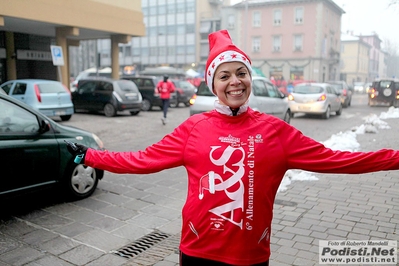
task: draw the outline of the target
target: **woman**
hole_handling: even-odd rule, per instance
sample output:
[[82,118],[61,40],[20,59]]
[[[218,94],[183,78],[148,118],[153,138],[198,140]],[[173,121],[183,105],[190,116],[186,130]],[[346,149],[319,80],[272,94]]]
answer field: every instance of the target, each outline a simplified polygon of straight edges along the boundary
[[320,143],[305,136],[298,130],[278,118],[252,110],[248,105],[248,99],[251,93],[251,61],[242,51],[233,44],[227,31],[222,30],[209,35],[210,54],[206,67],[206,82],[218,99],[215,103],[215,110],[205,113],[192,116],[161,140],[142,151],[132,152],[118,152],[98,151],[79,145],[76,152],[69,148],[72,154],[84,156],[84,163],[89,166],[117,173],[148,174],[179,166],[185,166],[188,176],[188,190],[186,202],[182,211],[182,228],[180,265],[268,265],[270,254],[270,241],[274,199],[281,181],[286,171],[290,169],[300,169],[313,172],[357,174],[399,168],[399,152],[392,150],[382,150],[374,152],[350,152],[334,151],[325,147]]

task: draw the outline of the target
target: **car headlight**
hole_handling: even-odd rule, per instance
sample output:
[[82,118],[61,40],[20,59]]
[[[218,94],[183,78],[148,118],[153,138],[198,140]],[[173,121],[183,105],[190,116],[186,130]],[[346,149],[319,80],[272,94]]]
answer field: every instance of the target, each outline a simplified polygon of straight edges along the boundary
[[93,133],[92,132],[92,136],[95,141],[97,144],[99,148],[100,149],[104,149],[104,145],[102,141],[98,136]]

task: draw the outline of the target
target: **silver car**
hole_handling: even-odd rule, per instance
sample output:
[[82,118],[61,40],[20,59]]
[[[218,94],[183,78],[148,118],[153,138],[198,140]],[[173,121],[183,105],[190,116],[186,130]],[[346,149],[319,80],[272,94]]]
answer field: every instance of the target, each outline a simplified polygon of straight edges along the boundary
[[293,117],[295,113],[315,114],[320,115],[325,119],[328,119],[333,111],[337,115],[341,115],[342,111],[342,104],[340,96],[340,92],[337,92],[333,86],[329,84],[323,83],[302,83],[295,86],[292,93],[288,96],[289,104]]
[[[290,123],[291,113],[286,96],[275,87],[268,78],[260,77],[252,77],[252,92],[249,99],[249,105],[252,109],[275,116],[289,123]],[[190,115],[209,111],[214,109],[214,103],[217,98],[209,89],[205,82],[202,81],[195,95],[190,99]]]

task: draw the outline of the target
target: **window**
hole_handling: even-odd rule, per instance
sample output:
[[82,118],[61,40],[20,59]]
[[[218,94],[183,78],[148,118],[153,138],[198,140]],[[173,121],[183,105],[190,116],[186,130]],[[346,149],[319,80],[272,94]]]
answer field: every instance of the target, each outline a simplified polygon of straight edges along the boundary
[[273,52],[277,52],[281,51],[281,36],[273,36]]
[[234,29],[235,25],[235,16],[233,14],[229,14],[231,15],[228,15],[228,26],[227,24],[228,29]]
[[261,80],[253,80],[253,87],[254,93],[257,97],[258,96],[268,97],[267,89],[264,82]]
[[277,90],[276,87],[275,87],[271,84],[266,83],[267,90],[269,97],[274,98],[279,98],[280,96],[280,95]]
[[26,83],[17,83],[15,86],[15,87],[12,94],[15,95],[24,95],[27,87]]
[[151,47],[150,50],[150,56],[158,56],[158,47]]
[[259,37],[254,37],[252,40],[252,52],[256,53],[260,52],[261,40],[261,38]]
[[31,113],[7,101],[0,99],[0,136],[12,135],[15,136],[15,134],[35,134],[39,131],[39,126],[37,118]]
[[294,51],[302,51],[303,42],[302,37],[302,35],[294,35]]
[[304,15],[303,7],[296,7],[295,10],[295,24],[301,24],[303,23],[303,19]]
[[273,25],[277,26],[280,25],[281,25],[282,15],[282,13],[281,9],[275,9],[273,12]]
[[260,27],[261,25],[261,12],[259,11],[254,11],[253,14],[253,27]]
[[178,55],[184,55],[185,53],[185,46],[179,45],[181,46],[178,46],[176,47],[176,51]]

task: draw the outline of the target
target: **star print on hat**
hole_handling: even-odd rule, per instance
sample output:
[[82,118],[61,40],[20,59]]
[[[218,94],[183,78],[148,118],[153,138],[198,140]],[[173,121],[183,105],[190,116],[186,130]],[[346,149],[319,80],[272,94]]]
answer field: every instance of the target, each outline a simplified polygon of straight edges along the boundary
[[215,72],[218,66],[223,63],[230,62],[243,62],[248,69],[250,74],[252,73],[251,61],[247,55],[241,50],[233,44],[229,34],[227,30],[221,30],[208,35],[209,41],[209,49],[210,47],[209,55],[206,66],[205,80],[207,84],[211,91],[213,91],[213,80]]

